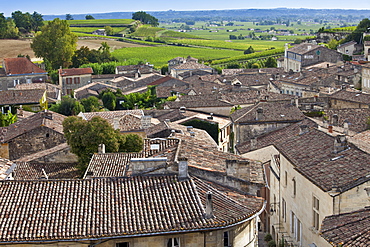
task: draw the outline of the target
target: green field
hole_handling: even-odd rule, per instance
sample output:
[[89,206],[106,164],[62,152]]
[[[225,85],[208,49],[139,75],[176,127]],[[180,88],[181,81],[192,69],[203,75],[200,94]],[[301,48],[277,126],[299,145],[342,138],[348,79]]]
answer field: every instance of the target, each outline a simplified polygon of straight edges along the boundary
[[[91,33],[96,30],[100,28],[96,27],[70,27],[70,30],[73,32],[90,33]],[[113,29],[114,33],[118,33],[123,31],[128,28],[124,27],[113,27]],[[104,28],[103,26],[102,28]]]
[[210,49],[204,48],[191,48],[187,47],[165,46],[160,47],[142,47],[124,48],[117,50],[113,51],[112,55],[118,59],[119,61],[123,61],[127,59],[136,58],[140,60],[145,60],[158,68],[162,66],[167,64],[168,61],[174,58],[179,56],[184,57],[191,56],[199,59],[205,61],[210,61],[208,60],[227,58],[236,56],[244,54],[242,53],[244,52],[229,50]]
[[132,24],[135,20],[131,19],[94,19],[90,20],[68,20],[69,25],[100,25],[104,26],[115,25],[128,25]]

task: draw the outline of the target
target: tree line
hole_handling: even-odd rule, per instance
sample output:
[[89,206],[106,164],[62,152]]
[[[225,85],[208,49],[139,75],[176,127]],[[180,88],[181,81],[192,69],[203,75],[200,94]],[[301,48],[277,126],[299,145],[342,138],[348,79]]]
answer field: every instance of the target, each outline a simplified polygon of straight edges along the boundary
[[31,14],[27,12],[16,11],[11,14],[12,17],[6,18],[3,13],[0,13],[0,39],[10,38],[9,39],[19,38],[21,34],[27,34],[25,33],[35,32],[39,31],[44,24],[43,16],[35,11]]

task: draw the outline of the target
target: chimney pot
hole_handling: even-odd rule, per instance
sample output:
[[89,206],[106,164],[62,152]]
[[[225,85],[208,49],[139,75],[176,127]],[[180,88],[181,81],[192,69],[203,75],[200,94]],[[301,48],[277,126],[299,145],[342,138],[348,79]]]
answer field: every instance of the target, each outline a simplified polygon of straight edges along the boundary
[[180,157],[179,159],[178,168],[178,177],[179,181],[181,181],[188,180],[189,176],[188,175],[188,159],[184,157]]
[[105,152],[105,144],[99,144],[98,147],[98,153],[100,154],[104,154]]

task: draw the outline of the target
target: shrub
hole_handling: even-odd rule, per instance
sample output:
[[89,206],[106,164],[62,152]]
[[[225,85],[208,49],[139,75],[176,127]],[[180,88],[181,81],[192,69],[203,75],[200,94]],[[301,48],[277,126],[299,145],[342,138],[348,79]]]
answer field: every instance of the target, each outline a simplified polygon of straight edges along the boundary
[[264,238],[264,241],[268,242],[272,240],[272,235],[269,233],[267,233]]
[[270,240],[268,243],[268,247],[276,247],[276,242],[274,240]]

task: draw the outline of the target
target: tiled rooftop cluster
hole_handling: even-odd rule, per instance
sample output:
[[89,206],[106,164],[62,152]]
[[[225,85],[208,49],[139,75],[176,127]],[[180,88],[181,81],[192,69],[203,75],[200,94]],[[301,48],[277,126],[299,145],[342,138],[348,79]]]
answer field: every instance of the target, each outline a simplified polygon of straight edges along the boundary
[[370,208],[366,208],[364,209],[348,213],[330,216],[325,218],[322,223],[321,234],[324,239],[336,246],[342,245],[343,246],[353,247],[358,246],[367,246],[370,242]]
[[[3,217],[0,217],[0,238],[3,243],[9,242],[59,240],[98,239],[102,237],[120,237],[141,234],[159,234],[170,231],[186,232],[195,229],[208,229],[226,226],[243,221],[260,210],[263,204],[262,200],[255,198],[245,198],[249,204],[231,198],[196,178],[178,182],[175,176],[142,176],[140,177],[73,180],[20,181],[6,181],[0,182],[0,191],[1,197],[0,208]],[[206,219],[204,205],[207,191],[212,191],[214,218]]]
[[[296,106],[290,102],[259,102],[258,104],[240,109],[235,112],[230,116],[233,122],[270,122],[278,121],[276,122],[291,121],[296,121],[303,120],[304,116],[300,110]],[[261,113],[257,119],[256,117],[259,110]]]
[[370,94],[358,92],[347,90],[341,90],[329,96],[331,97],[329,98],[334,99],[348,101],[365,104],[370,104]]
[[[333,188],[337,188],[341,191],[345,191],[355,186],[360,182],[369,180],[368,175],[370,172],[370,166],[363,164],[368,164],[370,159],[370,155],[362,151],[353,145],[349,143],[347,149],[338,153],[334,152],[334,141],[336,137],[331,136],[314,128],[315,124],[309,122],[309,120],[304,120],[303,122],[294,124],[282,129],[278,130],[257,138],[257,148],[261,148],[266,146],[273,145],[294,165],[297,170],[324,191],[329,191]],[[251,151],[250,143],[246,143],[238,146],[239,152],[243,153]],[[301,126],[307,126],[306,131],[301,131]],[[340,180],[336,179],[340,176]]]
[[78,164],[76,163],[50,163],[42,164],[44,163],[21,162],[16,162],[16,167],[12,176],[16,180],[35,180],[45,178],[45,173],[48,179],[70,179],[77,178],[81,177],[81,171],[76,168]]
[[16,58],[5,58],[4,61],[5,71],[6,75],[14,75],[33,74],[47,74],[46,70],[41,69],[25,57],[18,57]]
[[45,89],[30,89],[28,90],[14,90],[0,91],[0,105],[15,105],[34,104],[39,104],[39,102],[43,95],[45,91]]

